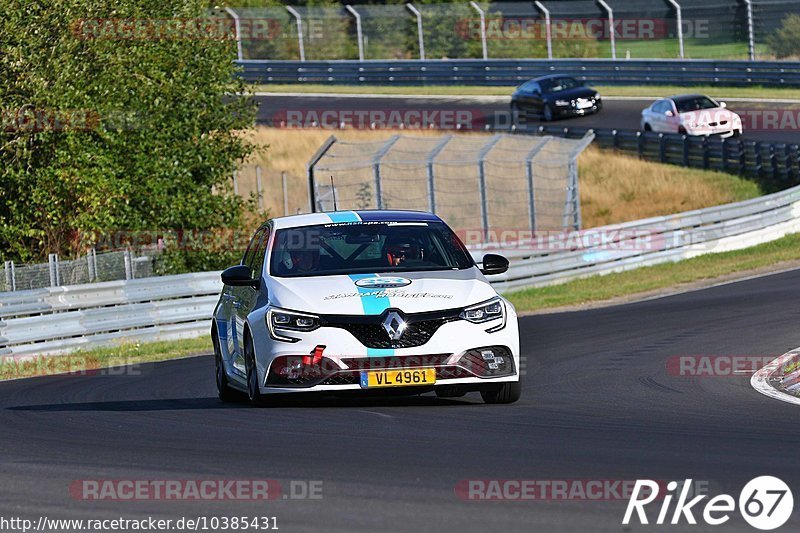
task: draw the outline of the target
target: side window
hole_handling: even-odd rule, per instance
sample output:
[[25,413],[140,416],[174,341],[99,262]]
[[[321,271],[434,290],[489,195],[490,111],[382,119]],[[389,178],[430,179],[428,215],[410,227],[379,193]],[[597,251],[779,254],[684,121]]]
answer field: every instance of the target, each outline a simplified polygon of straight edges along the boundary
[[263,232],[262,237],[255,251],[251,266],[251,279],[260,279],[265,259],[265,254],[270,235],[269,228],[265,228]]
[[247,265],[249,266],[252,262],[253,257],[255,253],[255,250],[259,243],[262,235],[264,231],[264,228],[261,228],[255,233],[250,242],[241,262],[242,265]]

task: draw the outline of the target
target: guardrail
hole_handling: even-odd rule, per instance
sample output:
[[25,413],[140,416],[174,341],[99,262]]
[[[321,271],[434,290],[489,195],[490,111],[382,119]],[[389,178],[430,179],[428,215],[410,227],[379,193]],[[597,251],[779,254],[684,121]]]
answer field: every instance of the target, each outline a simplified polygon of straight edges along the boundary
[[[535,246],[535,241],[503,242],[471,250],[477,262],[488,251],[503,253],[510,259],[510,268],[505,274],[491,277],[491,282],[500,291],[557,284],[574,279],[675,261],[705,254],[738,249],[773,240],[786,234],[800,231],[800,191],[799,187],[741,202],[672,215],[601,227],[565,235],[561,242],[576,243],[572,248],[556,250]],[[92,347],[127,340],[161,340],[199,336],[208,333],[211,314],[220,290],[219,271],[34,290],[0,294],[0,356],[19,356],[68,352],[83,347]]]
[[596,129],[574,127],[540,126],[521,127],[517,132],[573,138],[581,138],[591,131],[595,134],[595,143],[602,147],[636,155],[642,159],[691,167],[721,171],[755,178],[769,191],[784,189],[800,182],[800,144],[744,140],[737,138],[701,137],[630,130]]
[[661,84],[687,86],[707,85],[740,86],[757,85],[773,87],[800,87],[800,62],[687,60],[626,60],[580,59],[542,60],[525,59],[511,60],[444,59],[440,60],[293,61],[277,60],[241,60],[236,63],[243,68],[241,74],[248,82],[266,84],[318,83],[352,85],[468,85],[503,86],[516,85],[535,77],[555,73],[570,75],[587,82],[606,85],[656,85]]

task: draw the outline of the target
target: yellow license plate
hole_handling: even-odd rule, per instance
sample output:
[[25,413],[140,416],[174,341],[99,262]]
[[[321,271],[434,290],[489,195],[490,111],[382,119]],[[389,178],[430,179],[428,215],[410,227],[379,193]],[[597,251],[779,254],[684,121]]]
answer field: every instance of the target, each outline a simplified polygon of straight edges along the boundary
[[418,369],[397,369],[381,371],[362,371],[360,377],[360,384],[362,388],[385,387],[408,386],[421,386],[434,384],[436,380],[436,373],[434,368],[422,368]]

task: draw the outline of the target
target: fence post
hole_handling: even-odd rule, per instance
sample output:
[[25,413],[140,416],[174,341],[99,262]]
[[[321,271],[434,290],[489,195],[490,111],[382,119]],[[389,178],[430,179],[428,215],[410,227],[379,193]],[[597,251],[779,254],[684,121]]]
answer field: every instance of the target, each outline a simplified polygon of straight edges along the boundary
[[232,177],[233,183],[234,194],[238,196],[238,171],[234,170],[233,173]]
[[683,166],[688,167],[689,165],[689,148],[690,144],[689,144],[687,135],[682,135],[683,143]]
[[58,261],[57,254],[52,254],[48,254],[50,286],[54,287],[58,286],[58,282],[57,261]]
[[382,191],[382,180],[380,170],[381,159],[399,139],[400,135],[396,135],[387,140],[387,141],[378,151],[373,159],[373,172],[376,195],[376,205],[377,209],[384,209],[384,201]]
[[612,8],[603,0],[598,0],[598,3],[607,11],[608,15],[608,22],[612,59],[617,60],[616,49],[615,35],[614,24],[614,17]]
[[95,281],[99,278],[97,268],[96,250],[93,246],[90,251],[91,255],[90,257],[91,257],[90,261],[92,266],[92,270],[94,274],[94,277]]
[[663,133],[659,133],[659,161],[663,163],[666,161],[666,144],[665,137]]
[[727,150],[728,144],[728,138],[721,138],[721,154],[722,164],[721,168],[723,172],[728,172],[728,148]]
[[540,1],[536,0],[534,3],[539,10],[545,15],[545,22],[546,42],[548,58],[551,61],[553,57],[552,52],[552,40],[551,23],[550,12]]
[[303,35],[303,27],[302,18],[299,12],[290,6],[286,6],[287,11],[296,19],[296,25],[298,34],[298,38],[300,59],[301,63],[305,61],[305,53]]
[[132,264],[130,250],[126,249],[123,253],[124,264],[125,272],[125,279],[130,281],[133,277],[132,270]]
[[364,57],[363,36],[361,18],[360,14],[350,5],[345,5],[346,10],[354,16],[356,21],[356,27],[358,46],[359,57],[359,61],[364,61]]
[[435,183],[434,160],[445,147],[449,141],[453,138],[452,134],[444,136],[441,141],[428,153],[426,162],[427,182],[428,191],[429,209],[430,213],[436,213],[436,196]]
[[682,22],[682,9],[679,3],[675,0],[666,0],[676,9],[677,25],[677,34],[679,42],[679,55],[680,59],[684,59],[684,40]]
[[471,7],[477,11],[479,15],[480,21],[481,42],[482,46],[482,56],[484,60],[488,59],[487,41],[486,36],[486,31],[485,14],[483,9],[474,1],[470,1],[469,3]]
[[419,55],[419,60],[425,60],[424,39],[423,34],[423,30],[422,17],[420,11],[414,6],[410,3],[405,3],[406,7],[414,14],[416,18],[418,35]]
[[87,268],[88,280],[90,283],[94,281],[95,277],[92,266],[91,253],[91,248],[87,253],[86,258],[87,264]]
[[15,291],[15,278],[14,265],[13,261],[5,261],[4,264],[6,282],[6,286],[9,291]]
[[243,61],[243,54],[242,41],[240,20],[238,15],[229,7],[224,7],[225,11],[234,19],[235,33],[237,44],[237,56],[239,61]]
[[746,7],[747,18],[748,38],[748,45],[749,57],[750,61],[755,61],[754,31],[754,26],[752,4],[752,0],[744,0]]
[[552,138],[550,137],[546,137],[541,140],[539,144],[526,154],[526,174],[529,209],[529,222],[531,231],[535,233],[536,227],[535,191],[534,183],[533,166],[532,160],[536,155]]
[[645,137],[641,131],[637,131],[636,136],[637,134],[637,154],[640,160],[644,157]]
[[747,161],[745,147],[743,141],[737,139],[737,154],[739,166],[739,174],[742,175],[746,174]]
[[763,160],[761,146],[761,141],[756,141],[753,146],[755,154],[755,164],[756,176],[760,177],[762,169],[763,164]]
[[318,211],[316,196],[315,192],[316,188],[314,172],[315,172],[315,166],[330,148],[337,140],[333,135],[328,138],[307,163],[306,167],[309,191],[309,202],[310,212],[314,213]]
[[485,159],[489,152],[501,138],[501,135],[496,134],[482,147],[478,156],[479,168],[479,190],[481,205],[481,214],[483,234],[484,244],[488,243],[489,237],[488,202],[488,198],[485,175]]
[[287,179],[287,175],[286,171],[281,171],[282,184],[283,202],[284,212],[284,216],[288,216],[288,202]]
[[263,212],[263,192],[262,177],[262,173],[260,165],[256,165],[256,178],[257,198],[258,208],[260,212]]

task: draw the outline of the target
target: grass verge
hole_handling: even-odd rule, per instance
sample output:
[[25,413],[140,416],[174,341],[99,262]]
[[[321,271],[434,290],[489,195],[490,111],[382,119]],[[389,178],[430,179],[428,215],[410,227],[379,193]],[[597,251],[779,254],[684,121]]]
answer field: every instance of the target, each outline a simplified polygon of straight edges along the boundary
[[665,289],[679,289],[700,282],[718,279],[734,274],[761,269],[800,259],[800,234],[793,234],[771,242],[740,250],[715,254],[710,254],[674,263],[670,263],[602,276],[594,276],[554,286],[522,290],[505,294],[520,313],[559,307],[581,305]]
[[[296,93],[370,94],[383,95],[435,95],[508,96],[513,92],[513,86],[378,86],[372,85],[354,86],[319,84],[273,84],[254,86],[255,90],[261,92]],[[594,87],[604,96],[635,97],[651,97],[656,98],[681,93],[704,93],[716,98],[760,98],[798,100],[798,92],[796,88],[743,87],[718,87],[704,86],[684,87],[667,85],[663,86],[612,86],[598,85]]]
[[204,336],[199,338],[170,341],[162,341],[138,343],[127,343],[116,346],[82,350],[66,355],[40,356],[36,355],[24,358],[0,358],[0,381],[4,380],[69,373],[75,375],[82,375],[103,369],[160,361],[211,352],[212,348],[210,336]]

